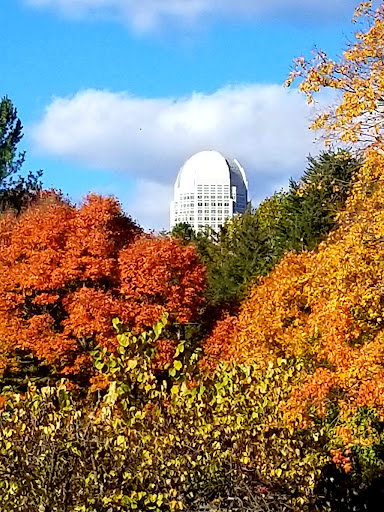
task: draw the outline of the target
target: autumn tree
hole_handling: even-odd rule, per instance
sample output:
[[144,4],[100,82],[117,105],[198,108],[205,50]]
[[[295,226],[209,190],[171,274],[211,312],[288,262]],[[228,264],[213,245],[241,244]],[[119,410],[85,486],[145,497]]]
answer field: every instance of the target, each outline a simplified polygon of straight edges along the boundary
[[[122,213],[120,206],[115,199],[90,195],[80,207],[73,206],[58,195],[49,194],[17,217],[9,213],[1,219],[0,240],[2,252],[0,264],[0,333],[3,362],[9,375],[14,365],[20,369],[20,362],[33,356],[38,364],[46,365],[48,373],[83,375],[86,380],[91,368],[90,352],[98,345],[112,350],[116,343],[116,336],[112,324],[113,318],[118,317],[129,327],[138,331],[155,323],[165,312],[169,313],[170,323],[184,324],[196,316],[204,300],[205,270],[193,246],[184,245],[173,239],[142,236],[141,229]],[[164,341],[163,350],[169,351],[171,346]]]
[[[73,368],[87,367],[89,343],[106,343],[111,332],[111,319],[117,313],[113,309],[115,300],[111,293],[112,287],[118,283],[118,254],[120,249],[130,243],[141,231],[129,218],[123,216],[117,201],[90,195],[81,208],[76,208],[55,194],[48,194],[39,202],[17,217],[9,213],[2,219],[0,239],[2,256],[0,263],[0,328],[3,352],[13,355],[14,359],[5,358],[6,363],[12,370],[12,360],[16,365],[25,355],[32,354],[40,361],[52,366],[53,371],[61,371],[68,365]],[[87,310],[86,322],[80,329],[78,320],[85,307],[92,302],[92,310]]]
[[298,255],[290,253],[275,268],[269,276],[263,278],[252,287],[249,298],[244,301],[241,307],[239,317],[228,316],[217,324],[212,333],[205,342],[204,350],[206,358],[203,362],[203,366],[212,367],[221,360],[246,362],[257,361],[263,367],[272,353],[276,357],[290,354],[287,345],[291,343],[293,334],[299,329],[303,328],[308,313],[305,289],[308,278],[306,272],[308,264],[308,258],[307,254]]
[[328,138],[337,135],[344,141],[365,143],[364,163],[356,175],[344,210],[336,218],[337,226],[320,245],[318,250],[286,255],[273,271],[256,286],[242,305],[238,320],[233,325],[217,326],[218,337],[207,340],[206,351],[208,363],[218,358],[218,350],[232,360],[253,361],[262,369],[286,359],[300,361],[302,372],[300,380],[291,391],[290,398],[280,404],[285,413],[285,422],[292,427],[320,432],[329,448],[333,463],[345,473],[362,474],[367,480],[383,476],[383,455],[384,383],[383,360],[384,276],[383,272],[384,228],[383,206],[384,198],[384,161],[381,143],[380,99],[382,83],[383,7],[373,12],[365,2],[357,12],[365,15],[369,25],[367,30],[356,35],[356,42],[345,53],[341,64],[331,63],[321,52],[311,66],[299,59],[298,64],[302,79],[301,88],[309,97],[323,87],[334,87],[344,92],[340,102],[324,116],[320,116],[313,127],[324,127]]
[[384,36],[384,9],[383,5],[374,10],[372,6],[372,1],[363,1],[356,10],[353,22],[361,25],[361,30],[355,33],[355,39],[343,53],[339,60],[333,60],[322,50],[315,51],[312,59],[308,60],[302,57],[296,59],[294,68],[286,83],[289,87],[293,82],[299,83],[299,90],[307,96],[308,102],[312,102],[320,91],[324,89],[332,89],[342,93],[341,101],[337,102],[331,107],[320,113],[312,124],[312,128],[325,130],[326,141],[336,140],[351,143],[359,142],[359,146],[369,146],[383,151],[383,126],[384,70],[382,63],[382,48]]
[[196,318],[199,309],[204,302],[203,293],[206,286],[206,280],[205,269],[194,247],[190,245],[184,246],[175,239],[144,237],[120,252],[119,261],[121,292],[129,309],[127,320],[139,329],[150,326],[160,318],[165,312],[169,313],[171,318],[179,324],[184,324]]
[[262,373],[284,361],[294,361],[302,367],[300,379],[291,389],[290,398],[279,405],[284,412],[284,423],[291,428],[309,430],[316,434],[320,432],[329,449],[334,464],[345,473],[353,472],[367,479],[382,475],[383,461],[384,375],[382,362],[384,355],[383,249],[384,218],[382,206],[384,199],[384,158],[373,150],[367,157],[367,163],[361,168],[345,210],[338,217],[338,226],[320,246],[317,252],[288,253],[267,277],[262,278],[252,289],[249,296],[242,304],[238,318],[229,316],[217,324],[210,337],[206,338],[202,370],[212,371],[221,360],[251,363]]
[[218,338],[208,340],[206,351],[208,362],[218,357],[217,345],[228,358],[238,361],[254,361],[261,370],[286,359],[299,361],[302,366],[301,379],[292,390],[289,400],[280,404],[285,413],[285,423],[293,428],[309,429],[320,432],[329,448],[333,463],[346,473],[362,471],[367,479],[383,475],[383,447],[384,391],[383,352],[384,285],[383,262],[384,220],[382,206],[384,202],[384,160],[382,152],[380,111],[377,102],[381,96],[383,28],[383,6],[373,13],[365,2],[357,12],[365,15],[369,23],[369,29],[356,35],[357,42],[346,51],[341,64],[331,63],[322,53],[310,66],[300,59],[298,63],[302,78],[301,88],[309,97],[323,87],[335,87],[345,92],[339,104],[326,115],[319,117],[314,127],[325,127],[328,138],[337,135],[344,141],[365,143],[364,164],[357,173],[343,212],[336,217],[337,226],[320,245],[317,251],[287,254],[269,275],[254,287],[242,306],[237,323],[217,326]]

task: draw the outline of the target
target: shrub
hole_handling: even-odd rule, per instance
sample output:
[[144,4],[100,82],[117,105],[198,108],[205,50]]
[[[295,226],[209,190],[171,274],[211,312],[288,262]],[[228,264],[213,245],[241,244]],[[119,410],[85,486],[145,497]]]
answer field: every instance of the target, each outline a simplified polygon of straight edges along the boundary
[[0,419],[0,505],[3,512],[24,511],[33,512],[42,510],[76,512],[197,510],[201,506],[215,503],[217,507],[228,507],[232,497],[243,503],[251,502],[245,510],[283,511],[287,505],[297,510],[314,510],[314,490],[325,465],[332,463],[324,439],[304,430],[291,431],[283,427],[281,405],[300,376],[303,364],[299,362],[279,360],[262,374],[253,366],[219,366],[213,375],[199,380],[197,372],[198,354],[184,342],[180,342],[168,371],[159,375],[154,364],[156,356],[156,341],[160,339],[167,320],[165,316],[151,331],[136,335],[115,321],[119,344],[117,353],[109,353],[105,347],[98,347],[93,354],[97,372],[94,398],[78,403],[63,381],[55,387],[36,389],[31,385],[24,396],[8,392],[2,397]]

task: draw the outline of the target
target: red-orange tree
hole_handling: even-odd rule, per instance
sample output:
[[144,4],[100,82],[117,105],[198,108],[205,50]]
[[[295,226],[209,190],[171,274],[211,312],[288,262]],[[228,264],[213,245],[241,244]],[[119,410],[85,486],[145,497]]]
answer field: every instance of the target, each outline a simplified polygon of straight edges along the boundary
[[140,329],[153,324],[167,311],[172,319],[181,324],[187,323],[194,319],[199,308],[203,304],[202,293],[206,284],[206,274],[195,248],[191,245],[185,246],[175,239],[143,237],[120,253],[119,264],[121,284],[121,293],[125,300],[125,304],[128,310],[123,313],[123,320],[134,324],[136,328]]
[[117,315],[132,328],[140,329],[151,326],[167,309],[179,323],[187,322],[196,313],[202,301],[202,291],[205,285],[205,272],[193,249],[184,247],[174,241],[152,237],[141,237],[141,229],[121,212],[120,206],[115,199],[90,195],[81,207],[74,207],[55,194],[50,194],[19,216],[6,215],[0,219],[0,349],[2,356],[2,370],[17,363],[19,354],[31,354],[58,373],[87,373],[91,365],[89,351],[97,344],[111,348],[116,342],[111,320]]

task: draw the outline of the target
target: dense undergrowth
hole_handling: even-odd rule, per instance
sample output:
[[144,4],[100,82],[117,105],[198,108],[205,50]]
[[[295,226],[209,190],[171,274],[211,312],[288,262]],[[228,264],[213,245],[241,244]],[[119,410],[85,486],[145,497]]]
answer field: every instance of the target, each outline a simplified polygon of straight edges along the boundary
[[98,377],[104,384],[81,400],[61,381],[55,386],[38,388],[31,384],[23,396],[9,389],[3,389],[0,437],[0,504],[3,511],[84,511],[89,512],[135,510],[149,511],[196,510],[209,504],[226,510],[232,498],[245,505],[244,510],[287,510],[296,504],[299,509],[326,510],[326,500],[315,495],[315,489],[323,468],[331,463],[327,434],[319,436],[308,430],[294,430],[284,427],[280,405],[287,398],[292,387],[300,378],[303,362],[281,360],[261,374],[253,365],[219,366],[215,373],[197,380],[196,367],[198,353],[189,350],[183,342],[179,344],[172,365],[160,376],[156,371],[154,363],[156,356],[155,342],[167,321],[166,317],[149,332],[135,337],[116,320],[115,326],[118,331],[118,354],[110,354],[104,349],[96,349],[93,354]]

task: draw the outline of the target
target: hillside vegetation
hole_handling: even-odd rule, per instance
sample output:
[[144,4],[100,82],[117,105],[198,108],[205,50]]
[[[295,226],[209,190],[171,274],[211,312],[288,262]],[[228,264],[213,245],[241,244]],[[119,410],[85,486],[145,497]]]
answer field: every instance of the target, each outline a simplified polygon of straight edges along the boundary
[[[302,178],[266,200],[258,208],[228,222],[220,233],[196,234],[185,224],[169,235],[148,235],[122,212],[116,199],[90,195],[77,207],[53,191],[41,191],[39,186],[21,190],[21,202],[4,205],[0,220],[0,510],[6,512],[91,512],[231,510],[261,512],[357,512],[381,510],[384,481],[384,149],[382,129],[384,6],[374,12],[366,1],[356,11],[355,23],[362,22],[362,30],[337,63],[318,51],[311,62],[299,57],[287,85],[296,80],[309,101],[323,88],[336,88],[341,94],[340,102],[315,120],[312,128],[324,130],[326,140],[349,143],[349,149],[332,149],[310,159]],[[4,180],[10,168],[18,169],[16,145],[22,133],[11,104],[5,103],[16,142],[3,154],[3,190],[13,190],[14,184]]]

